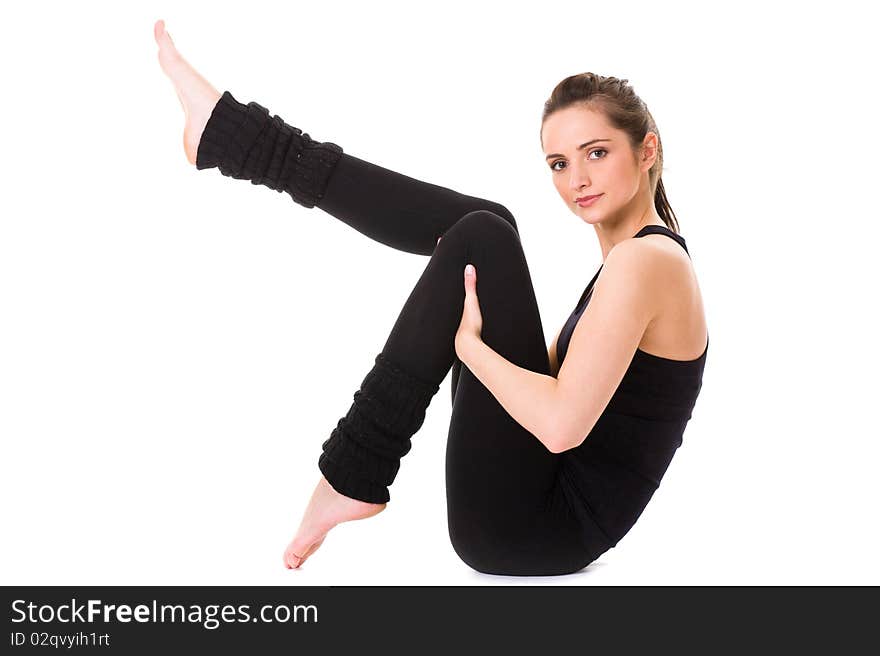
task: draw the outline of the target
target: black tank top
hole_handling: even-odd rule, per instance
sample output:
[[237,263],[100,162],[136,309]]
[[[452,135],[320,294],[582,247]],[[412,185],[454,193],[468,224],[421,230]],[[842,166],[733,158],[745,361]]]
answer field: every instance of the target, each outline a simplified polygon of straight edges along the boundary
[[[615,545],[630,530],[657,488],[682,438],[700,392],[708,347],[708,338],[702,355],[692,360],[677,360],[654,355],[637,349],[623,379],[594,427],[580,446],[561,453],[561,467],[563,488],[571,505],[584,527],[584,538],[595,557]],[[557,342],[559,364],[564,359],[574,327],[587,305],[600,268],[588,285],[562,330]],[[689,254],[684,238],[664,226],[649,225],[642,228],[634,237],[650,234],[664,234],[676,240]]]

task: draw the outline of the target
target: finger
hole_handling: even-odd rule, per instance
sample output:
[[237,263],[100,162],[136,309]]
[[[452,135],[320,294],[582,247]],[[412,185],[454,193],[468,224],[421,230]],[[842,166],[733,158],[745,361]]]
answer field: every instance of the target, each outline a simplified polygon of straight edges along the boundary
[[468,292],[475,291],[476,273],[474,266],[472,264],[468,264],[465,268],[465,287]]

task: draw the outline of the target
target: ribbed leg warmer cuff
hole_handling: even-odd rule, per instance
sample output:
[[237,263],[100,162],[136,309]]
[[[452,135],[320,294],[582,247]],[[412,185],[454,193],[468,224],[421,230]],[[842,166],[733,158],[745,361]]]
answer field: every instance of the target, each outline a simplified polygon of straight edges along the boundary
[[277,115],[270,118],[268,110],[254,101],[244,105],[237,101],[229,91],[224,92],[215,107],[201,136],[197,152],[196,166],[198,170],[217,167],[223,175],[237,179],[248,179],[255,185],[261,184],[279,192],[288,192],[296,203],[312,208],[324,195],[331,175],[343,152],[341,147],[331,142],[318,142],[298,128],[288,125]]
[[323,452],[318,461],[319,469],[334,489],[349,497],[372,503],[384,503],[390,500],[388,488],[395,478],[400,466],[400,460],[411,448],[411,437],[423,424],[427,407],[440,386],[416,378],[389,360],[381,353],[375,357],[375,365],[365,377],[359,390],[354,395],[354,403],[322,446]]

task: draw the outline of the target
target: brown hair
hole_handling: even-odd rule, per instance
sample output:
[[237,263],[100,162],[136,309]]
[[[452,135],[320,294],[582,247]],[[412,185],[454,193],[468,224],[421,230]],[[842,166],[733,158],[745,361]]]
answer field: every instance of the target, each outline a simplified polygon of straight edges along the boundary
[[678,234],[678,222],[667,200],[662,179],[663,153],[659,130],[647,106],[636,94],[627,80],[588,72],[567,77],[557,84],[544,106],[541,127],[550,115],[573,105],[583,105],[588,109],[601,111],[615,128],[626,133],[633,149],[639,147],[648,131],[657,133],[658,147],[658,157],[649,172],[649,180],[653,191],[655,207],[666,226]]

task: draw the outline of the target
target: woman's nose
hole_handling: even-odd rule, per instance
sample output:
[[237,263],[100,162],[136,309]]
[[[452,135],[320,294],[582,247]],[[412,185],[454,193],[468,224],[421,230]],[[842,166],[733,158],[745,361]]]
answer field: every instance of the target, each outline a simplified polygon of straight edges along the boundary
[[570,188],[577,191],[589,183],[589,178],[585,171],[582,171],[573,166],[570,170]]

